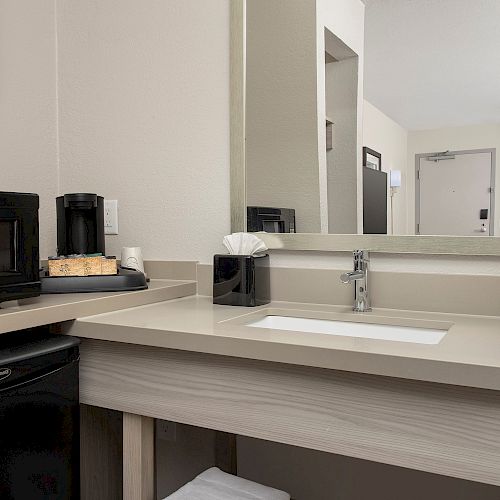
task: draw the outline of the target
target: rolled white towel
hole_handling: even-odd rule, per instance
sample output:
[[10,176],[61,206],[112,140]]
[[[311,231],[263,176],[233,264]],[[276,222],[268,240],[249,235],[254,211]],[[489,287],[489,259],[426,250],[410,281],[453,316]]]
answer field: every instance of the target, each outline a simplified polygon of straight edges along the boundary
[[169,496],[163,500],[290,500],[290,495],[282,491],[225,473],[219,469],[214,467],[204,472],[188,483],[176,492]]

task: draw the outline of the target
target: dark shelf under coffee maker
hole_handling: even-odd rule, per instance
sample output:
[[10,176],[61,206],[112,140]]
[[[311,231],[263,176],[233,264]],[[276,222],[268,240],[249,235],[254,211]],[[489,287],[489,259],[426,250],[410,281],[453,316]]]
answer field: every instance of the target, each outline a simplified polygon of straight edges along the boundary
[[103,292],[126,291],[135,291],[148,289],[146,277],[142,272],[126,268],[119,268],[117,275],[89,276],[71,276],[57,277],[41,276],[41,294],[48,294],[79,293]]

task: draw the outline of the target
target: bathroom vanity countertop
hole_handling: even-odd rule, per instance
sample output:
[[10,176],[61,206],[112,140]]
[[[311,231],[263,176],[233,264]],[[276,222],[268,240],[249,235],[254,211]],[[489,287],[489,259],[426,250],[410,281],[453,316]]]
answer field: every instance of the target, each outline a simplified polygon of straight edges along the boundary
[[[261,360],[307,366],[489,389],[500,390],[500,317],[384,309],[375,309],[369,313],[353,313],[349,307],[309,304],[278,302],[255,308],[213,305],[211,297],[191,296],[178,299],[78,319],[64,332],[78,337]],[[316,318],[428,327],[450,327],[448,333],[439,344],[433,345],[256,328],[245,326],[246,322],[270,314]]]
[[148,290],[96,293],[58,294],[42,295],[38,297],[16,301],[0,303],[0,334],[8,332],[71,320],[93,314],[99,314],[163,301],[195,294],[197,285],[195,281],[165,280],[159,280],[151,279]]

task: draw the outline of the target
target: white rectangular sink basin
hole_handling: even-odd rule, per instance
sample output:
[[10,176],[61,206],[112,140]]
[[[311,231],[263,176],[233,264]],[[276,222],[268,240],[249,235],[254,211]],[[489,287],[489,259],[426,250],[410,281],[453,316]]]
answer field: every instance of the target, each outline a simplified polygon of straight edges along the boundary
[[294,331],[360,338],[384,340],[424,344],[438,344],[446,334],[447,330],[370,323],[315,319],[274,315],[268,315],[264,317],[247,323],[246,326],[270,329]]

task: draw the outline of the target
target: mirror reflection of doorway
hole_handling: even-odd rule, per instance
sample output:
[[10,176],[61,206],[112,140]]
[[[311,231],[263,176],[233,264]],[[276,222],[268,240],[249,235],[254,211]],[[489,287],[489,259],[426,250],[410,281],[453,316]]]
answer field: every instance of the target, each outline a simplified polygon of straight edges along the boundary
[[495,149],[433,153],[416,155],[416,234],[425,235],[489,236],[494,234],[494,175]]

